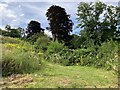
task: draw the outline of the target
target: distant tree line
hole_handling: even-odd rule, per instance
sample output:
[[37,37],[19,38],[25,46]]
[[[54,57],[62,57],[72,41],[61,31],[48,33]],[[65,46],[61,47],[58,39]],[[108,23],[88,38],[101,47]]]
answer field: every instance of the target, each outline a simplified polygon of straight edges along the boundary
[[21,38],[22,36],[23,34],[24,36],[24,29],[20,27],[16,28],[11,28],[11,26],[10,25],[6,25],[5,28],[5,30],[0,29],[0,34],[4,36],[9,36],[15,38]]

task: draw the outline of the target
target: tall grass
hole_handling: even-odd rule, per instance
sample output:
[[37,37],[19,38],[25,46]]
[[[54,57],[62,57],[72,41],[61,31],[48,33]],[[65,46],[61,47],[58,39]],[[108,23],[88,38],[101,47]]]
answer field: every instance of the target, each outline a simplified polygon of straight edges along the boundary
[[41,66],[41,61],[38,54],[35,52],[34,51],[34,47],[28,43],[26,42],[17,44],[9,43],[6,42],[6,43],[2,45],[2,76],[8,76],[12,74],[23,73],[30,73],[36,71],[34,70],[39,70]]
[[14,43],[15,44],[16,43],[17,44],[23,41],[21,41],[21,40],[17,38],[14,38],[2,36],[0,38],[1,42],[0,43]]

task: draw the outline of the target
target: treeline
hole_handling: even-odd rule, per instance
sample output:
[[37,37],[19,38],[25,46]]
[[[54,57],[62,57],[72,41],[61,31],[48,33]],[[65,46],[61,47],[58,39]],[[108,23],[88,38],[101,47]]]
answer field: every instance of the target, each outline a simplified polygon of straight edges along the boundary
[[[54,41],[57,40],[60,42],[64,42],[66,44],[64,45],[69,45],[74,42],[74,46],[70,46],[70,48],[86,48],[90,45],[86,43],[90,43],[92,42],[96,45],[101,45],[103,42],[111,39],[116,40],[118,41],[120,38],[120,7],[114,6],[109,6],[101,2],[92,3],[88,3],[83,2],[79,3],[77,13],[78,18],[77,19],[78,23],[77,28],[81,28],[79,36],[77,35],[70,35],[70,32],[72,32],[73,23],[71,19],[70,21],[70,15],[67,14],[64,8],[54,5],[50,7],[47,11],[46,15],[47,19],[49,22],[49,27],[47,27],[47,30],[51,31],[53,38]],[[20,37],[28,38],[35,34],[36,33],[43,33],[45,29],[41,28],[41,24],[37,21],[31,20],[28,25],[27,28],[27,29],[20,28],[12,29],[10,25],[6,25],[5,27],[6,31],[3,31],[2,29],[2,35],[21,38]]]

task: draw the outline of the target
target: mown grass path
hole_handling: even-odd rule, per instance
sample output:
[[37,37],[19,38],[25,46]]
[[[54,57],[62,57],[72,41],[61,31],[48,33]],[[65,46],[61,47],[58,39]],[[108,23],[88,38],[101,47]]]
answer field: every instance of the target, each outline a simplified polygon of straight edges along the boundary
[[31,82],[24,83],[18,84],[20,83],[14,84],[6,84],[5,87],[24,88],[22,87],[27,88],[109,88],[109,87],[113,88],[117,88],[118,84],[117,84],[118,82],[117,75],[114,74],[113,71],[108,71],[101,69],[97,69],[92,67],[78,66],[62,66],[57,64],[47,63],[49,62],[44,62],[44,67],[40,69],[42,70],[36,72],[32,74],[28,74],[28,77],[30,77],[34,80]]

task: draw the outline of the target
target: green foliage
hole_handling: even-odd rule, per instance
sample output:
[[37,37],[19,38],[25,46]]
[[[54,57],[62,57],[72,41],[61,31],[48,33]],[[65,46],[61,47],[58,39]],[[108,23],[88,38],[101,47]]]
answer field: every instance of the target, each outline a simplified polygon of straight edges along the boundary
[[10,30],[11,28],[11,26],[10,25],[6,25],[5,28],[6,30]]
[[34,44],[38,38],[43,36],[45,35],[41,32],[42,33],[36,33],[33,35],[25,39],[27,41],[31,43],[32,44]]
[[17,37],[15,38],[20,38],[21,36],[21,32],[17,29],[10,29],[9,36],[14,38]]
[[71,39],[69,44],[68,45],[69,48],[74,49],[80,48],[81,43],[82,43],[80,39],[80,36],[74,34],[70,36],[73,38]]
[[0,30],[1,34],[1,35],[6,36],[7,36],[15,38],[21,38],[22,36],[22,32],[25,30],[20,27],[18,28],[11,28],[11,26],[10,25],[6,25],[5,28],[7,30]]
[[51,41],[48,46],[47,49],[46,53],[44,55],[44,59],[48,61],[61,64],[66,65],[68,64],[68,60],[65,60],[65,57],[63,53],[63,50],[67,49],[68,50],[66,46],[63,45],[65,44],[60,43],[57,41]]
[[63,8],[59,6],[53,5],[47,10],[46,16],[47,16],[50,23],[49,22],[50,28],[49,29],[52,33],[54,40],[62,41],[60,40],[64,41],[67,41],[69,38],[70,33],[72,30],[73,23],[72,22],[70,19],[70,15],[67,15],[66,10]]
[[9,33],[7,31],[0,29],[0,35],[7,36],[9,36]]
[[79,22],[77,27],[80,28],[78,27],[82,28],[81,32],[81,36],[85,37],[86,41],[84,42],[88,43],[86,42],[92,39],[93,41],[94,39],[94,43],[95,45],[99,45],[103,42],[112,39],[110,38],[114,39],[118,39],[119,34],[116,34],[118,29],[116,28],[119,27],[119,18],[120,20],[119,13],[119,9],[120,11],[119,7],[112,6],[108,6],[105,4],[101,2],[91,3],[81,2],[78,7],[78,12],[77,10],[78,19],[77,17],[78,22]]
[[28,43],[24,43],[26,42],[19,44],[13,44],[7,43],[3,44],[2,55],[2,75],[4,76],[8,76],[12,74],[25,73],[30,73],[36,71],[34,70],[39,70],[40,68],[41,61],[38,54],[33,51],[34,50],[32,46]]
[[50,54],[48,54],[44,56],[45,60],[51,61],[55,63],[59,63],[65,65],[88,65],[88,61],[87,60],[83,61],[82,61],[80,57],[82,56],[86,57],[89,53],[91,51],[84,49],[78,49],[74,50],[66,48],[62,48],[62,50],[61,48],[59,52],[55,52],[55,51]]
[[59,41],[51,41],[49,45],[48,46],[47,52],[50,54],[53,53],[57,53],[61,51],[63,51],[61,50],[65,47],[64,46],[63,44],[58,42]]
[[67,65],[65,64],[64,62],[63,64],[64,60],[62,56],[59,55],[61,54],[55,53],[51,54],[46,54],[44,55],[44,59],[50,62],[62,64]]
[[112,41],[110,41],[103,43],[101,47],[99,47],[99,51],[97,55],[97,59],[98,63],[96,63],[97,67],[99,65],[103,67],[104,67],[109,70],[112,69],[116,71],[118,71],[118,57],[119,59],[118,54],[118,50],[119,50],[118,46],[119,46],[118,42],[114,41],[110,40]]
[[37,21],[31,20],[33,21],[30,21],[28,25],[26,30],[27,38],[28,38],[37,33],[40,33],[45,30],[41,28],[41,24]]
[[[84,36],[72,35],[71,34],[72,38],[69,45],[67,46],[72,49],[76,49],[85,48],[86,49],[90,47],[94,47],[95,45],[94,44],[95,40],[93,39],[86,40],[86,38]],[[96,44],[96,46],[97,46],[97,45]]]
[[46,36],[44,36],[46,35],[39,37],[34,44],[35,50],[35,51],[39,52],[37,51],[44,51],[42,52],[46,51],[48,46],[50,42],[50,39]]
[[[118,42],[112,40],[110,41],[105,42],[100,46],[95,46],[91,44],[91,47],[90,47],[86,49],[80,48],[82,49],[69,49],[62,46],[63,47],[57,47],[60,45],[58,45],[59,43],[56,44],[56,42],[50,44],[53,44],[53,45],[51,45],[50,46],[48,50],[49,53],[48,53],[44,55],[44,59],[55,63],[59,63],[63,65],[76,65],[89,66],[93,66],[99,68],[104,68],[108,70],[112,70],[111,69],[117,72],[118,70],[117,71],[118,65]],[[55,45],[54,47],[54,43]]]
[[3,36],[1,38],[0,36],[1,43],[4,43],[2,44],[7,43],[11,43],[18,44],[23,41],[21,41],[21,40],[17,38],[14,38]]

